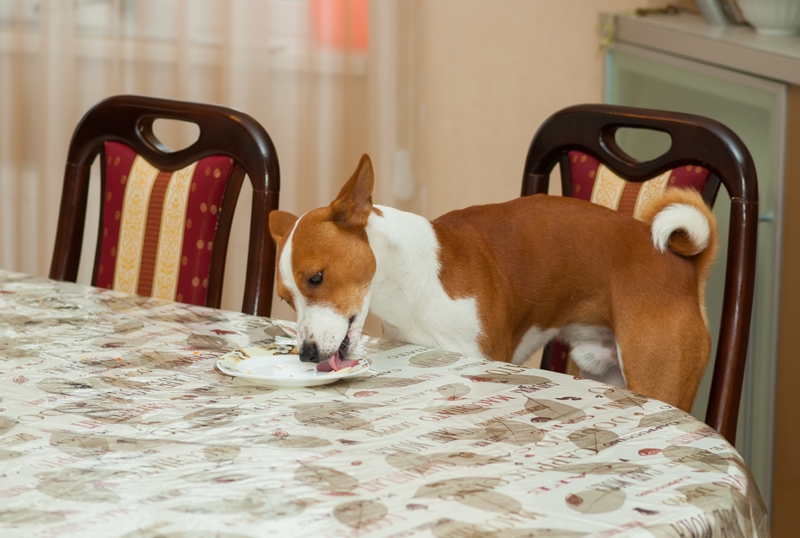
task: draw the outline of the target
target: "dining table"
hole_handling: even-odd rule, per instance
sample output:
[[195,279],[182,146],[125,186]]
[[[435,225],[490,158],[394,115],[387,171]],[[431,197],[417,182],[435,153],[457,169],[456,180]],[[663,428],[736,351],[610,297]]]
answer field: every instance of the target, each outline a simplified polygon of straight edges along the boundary
[[744,537],[769,535],[769,518],[754,479],[736,449],[710,427],[680,409],[621,388],[572,376],[364,335],[358,349],[369,366],[356,375],[316,386],[276,386],[223,372],[217,361],[239,350],[294,341],[294,323],[161,300],[0,270],[0,537],[246,538],[280,537],[502,537]]

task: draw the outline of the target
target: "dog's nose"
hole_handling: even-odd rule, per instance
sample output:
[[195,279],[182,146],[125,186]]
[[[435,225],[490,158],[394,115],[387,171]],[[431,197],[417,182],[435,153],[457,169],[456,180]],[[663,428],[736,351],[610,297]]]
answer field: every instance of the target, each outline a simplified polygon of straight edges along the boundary
[[319,350],[317,345],[315,341],[309,340],[304,340],[300,352],[300,361],[305,362],[319,363]]

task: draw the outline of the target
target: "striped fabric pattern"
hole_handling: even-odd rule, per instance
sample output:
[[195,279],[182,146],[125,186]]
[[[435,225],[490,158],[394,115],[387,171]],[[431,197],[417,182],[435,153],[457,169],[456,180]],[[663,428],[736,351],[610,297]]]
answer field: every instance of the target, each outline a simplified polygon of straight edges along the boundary
[[104,146],[105,176],[102,241],[97,272],[96,286],[125,292],[200,305],[205,304],[215,231],[225,187],[233,169],[233,160],[225,156],[207,157],[175,172],[160,171],[126,145],[118,142],[106,142]]
[[[660,196],[669,188],[693,188],[702,193],[710,171],[701,167],[689,166],[673,169],[642,183],[629,182],[619,177],[593,157],[581,152],[573,151],[568,153],[573,197],[589,201],[632,216],[641,220],[642,209],[651,200]],[[568,367],[569,345],[559,340],[555,340],[552,352],[550,370],[563,373],[568,371],[578,374]]]
[[696,166],[689,166],[673,169],[642,183],[625,181],[591,156],[577,151],[568,152],[569,158],[573,197],[589,201],[632,216],[639,219],[642,210],[652,198],[661,196],[667,188],[691,188],[702,192],[709,174],[709,170]]

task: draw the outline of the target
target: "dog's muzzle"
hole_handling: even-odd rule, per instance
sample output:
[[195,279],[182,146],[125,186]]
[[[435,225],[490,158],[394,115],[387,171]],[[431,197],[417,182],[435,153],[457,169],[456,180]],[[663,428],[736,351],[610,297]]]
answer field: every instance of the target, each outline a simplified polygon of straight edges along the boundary
[[[309,362],[317,364],[323,361],[319,353],[319,348],[312,334],[312,338],[305,339],[300,348],[299,357],[302,362]],[[346,334],[337,351],[341,360],[347,357],[350,345],[350,339],[349,334]],[[348,332],[355,321],[355,316],[351,316],[348,321]],[[324,359],[327,360],[328,356]]]

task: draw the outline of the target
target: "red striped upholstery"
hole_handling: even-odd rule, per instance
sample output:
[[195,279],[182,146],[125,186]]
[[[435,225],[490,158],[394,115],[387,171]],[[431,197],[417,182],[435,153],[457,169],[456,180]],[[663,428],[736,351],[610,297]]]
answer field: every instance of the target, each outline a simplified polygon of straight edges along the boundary
[[[641,208],[654,196],[660,196],[667,188],[693,188],[702,193],[710,172],[702,167],[690,166],[673,169],[657,177],[644,182],[628,182],[618,177],[590,155],[576,151],[568,152],[570,177],[573,197],[593,202],[638,218]],[[567,372],[569,345],[556,339],[553,346],[550,367],[551,371]]]
[[709,174],[708,170],[695,166],[690,166],[674,169],[645,182],[628,182],[618,177],[591,156],[577,151],[568,152],[570,164],[570,172],[572,187],[572,197],[590,201],[637,217],[642,204],[655,195],[659,195],[667,188],[693,188],[702,193]]
[[158,170],[126,145],[118,142],[104,142],[104,153],[103,233],[96,284],[100,287],[199,305],[205,304],[210,266],[218,215],[225,187],[233,169],[233,160],[226,156],[213,156],[204,158],[183,169],[171,173]]

